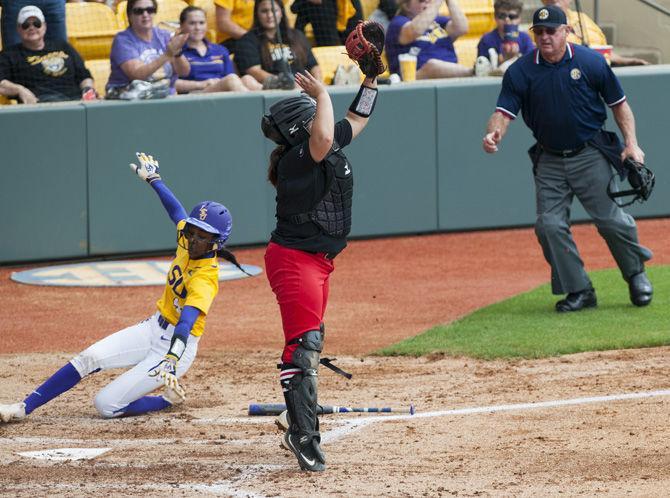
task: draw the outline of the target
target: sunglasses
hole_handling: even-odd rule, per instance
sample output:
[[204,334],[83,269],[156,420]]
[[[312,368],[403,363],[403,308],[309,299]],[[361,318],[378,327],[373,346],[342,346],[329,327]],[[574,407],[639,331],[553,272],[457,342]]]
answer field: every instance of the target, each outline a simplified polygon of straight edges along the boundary
[[143,15],[145,12],[149,14],[156,14],[157,10],[157,8],[152,6],[150,7],[146,7],[144,8],[140,7],[136,7],[132,8],[131,13],[137,16]]
[[558,28],[552,27],[536,27],[538,28],[533,28],[533,32],[534,32],[536,36],[542,36],[546,33],[547,35],[552,36],[556,33],[557,29]]
[[515,20],[519,19],[520,15],[519,14],[509,13],[498,13],[497,15],[496,13],[496,18],[500,20],[505,20],[507,19],[511,20]]
[[21,25],[22,30],[28,30],[31,26],[36,28],[38,29],[42,27],[42,22],[38,19],[37,19],[33,21],[28,20],[24,21]]

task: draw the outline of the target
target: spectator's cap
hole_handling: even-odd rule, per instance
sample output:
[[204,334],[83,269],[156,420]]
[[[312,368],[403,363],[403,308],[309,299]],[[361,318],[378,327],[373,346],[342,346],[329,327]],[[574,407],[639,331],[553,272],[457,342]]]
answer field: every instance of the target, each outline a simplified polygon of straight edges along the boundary
[[45,22],[45,18],[42,11],[38,7],[31,5],[29,5],[22,8],[19,12],[17,20],[17,24],[23,24],[27,20],[32,17],[39,19],[43,23]]
[[541,26],[555,28],[567,24],[567,19],[565,13],[561,8],[554,5],[548,5],[535,11],[533,15],[533,22],[531,29]]

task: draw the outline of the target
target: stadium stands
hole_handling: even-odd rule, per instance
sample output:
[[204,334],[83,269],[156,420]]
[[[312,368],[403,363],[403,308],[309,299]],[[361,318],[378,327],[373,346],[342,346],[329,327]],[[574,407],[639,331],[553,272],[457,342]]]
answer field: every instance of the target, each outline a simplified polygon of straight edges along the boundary
[[98,59],[109,57],[114,36],[121,29],[113,11],[104,4],[86,2],[82,3],[66,3],[66,24],[69,41],[85,60]]
[[[331,84],[338,65],[348,66],[354,64],[356,64],[348,57],[345,46],[328,46],[326,47],[314,47],[312,51],[321,69],[324,81],[327,85]],[[362,79],[362,72],[361,74],[361,81]]]
[[[493,4],[494,0],[459,0],[458,3],[468,20],[468,32],[467,37],[475,37],[478,39],[487,32],[495,28],[495,24]],[[440,15],[450,15],[445,2],[440,10]]]
[[89,70],[94,81],[94,86],[96,91],[101,98],[105,95],[105,87],[111,71],[111,64],[109,58],[104,59],[86,60],[85,65]]
[[467,36],[458,38],[454,43],[454,47],[457,55],[459,64],[469,67],[473,67],[477,56],[477,48],[480,37],[475,37]]

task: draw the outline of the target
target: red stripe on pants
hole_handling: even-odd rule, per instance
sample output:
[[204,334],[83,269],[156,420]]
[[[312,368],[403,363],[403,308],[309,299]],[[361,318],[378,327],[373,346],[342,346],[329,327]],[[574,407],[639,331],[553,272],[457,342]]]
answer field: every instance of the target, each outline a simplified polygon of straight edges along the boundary
[[[329,291],[329,277],[334,269],[333,261],[326,259],[323,253],[312,254],[301,250],[288,248],[270,241],[266,251],[265,256],[266,274],[280,308],[286,344],[310,330],[318,330],[323,320],[327,304]],[[297,348],[297,344],[285,345],[281,362],[290,363],[293,351]]]

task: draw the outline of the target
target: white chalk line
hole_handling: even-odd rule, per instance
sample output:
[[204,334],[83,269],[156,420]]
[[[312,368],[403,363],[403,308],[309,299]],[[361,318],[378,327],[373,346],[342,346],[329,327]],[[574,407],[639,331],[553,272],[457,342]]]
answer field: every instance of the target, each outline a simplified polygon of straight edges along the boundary
[[[625,393],[612,395],[553,400],[538,402],[484,406],[416,413],[412,415],[406,414],[349,418],[340,420],[344,425],[323,433],[322,437],[323,443],[332,443],[352,434],[362,428],[376,423],[438,417],[531,410],[641,399],[665,396],[670,396],[670,390],[656,390],[645,392]],[[256,478],[262,474],[292,468],[285,465],[259,465],[255,466],[247,466],[237,478],[226,481],[220,481],[209,484],[201,483],[165,484],[146,484],[139,487],[149,490],[166,490],[202,491],[216,494],[224,494],[234,497],[244,497],[263,498],[263,495],[259,495],[240,488],[241,482]],[[104,444],[111,445],[164,444],[166,439],[134,439],[130,440],[104,440]],[[218,418],[214,419],[200,419],[201,423],[215,425],[227,423],[236,423],[249,420],[241,418]],[[35,442],[35,439],[54,442],[54,438],[40,438],[18,437],[16,438],[0,438],[0,444],[12,442]],[[116,483],[94,484],[95,489],[107,488],[112,489],[132,489],[137,490],[137,486],[132,486]],[[197,444],[214,444],[214,442],[194,439],[180,439],[173,442],[187,442]],[[50,487],[69,489],[82,489],[71,485],[51,483]],[[64,441],[73,442],[77,441],[91,443],[91,440],[62,439],[58,442]],[[12,487],[16,489],[22,488],[31,489],[35,487],[27,484]]]
[[492,413],[573,406],[579,405],[649,398],[663,396],[670,396],[670,390],[656,390],[646,392],[626,393],[611,395],[577,398],[539,402],[485,406],[417,413],[413,414],[393,415],[378,417],[371,416],[345,420],[349,424],[321,434],[323,443],[336,441],[366,426],[374,423],[413,419],[488,413]]

